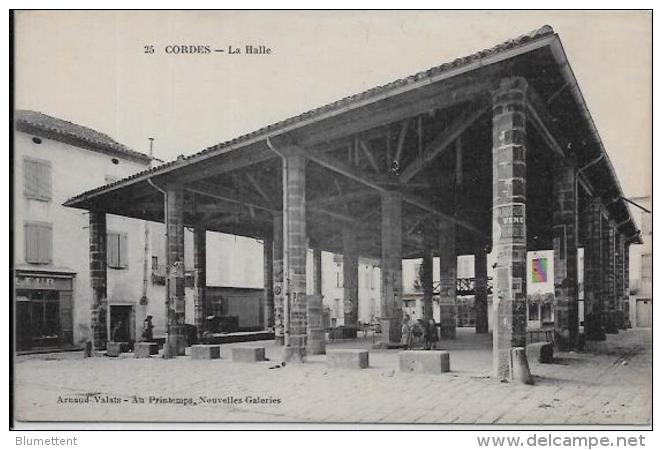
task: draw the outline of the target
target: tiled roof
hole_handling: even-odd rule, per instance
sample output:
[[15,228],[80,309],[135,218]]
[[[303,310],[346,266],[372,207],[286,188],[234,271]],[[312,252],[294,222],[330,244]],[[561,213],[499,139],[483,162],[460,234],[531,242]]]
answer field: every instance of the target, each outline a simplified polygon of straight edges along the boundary
[[40,112],[28,110],[16,110],[14,113],[16,127],[19,131],[23,131],[38,134],[44,133],[49,138],[56,140],[60,140],[67,143],[92,149],[96,149],[126,157],[146,162],[150,161],[149,156],[145,154],[132,150],[124,145],[117,142],[109,136],[93,129],[44,114]]
[[553,28],[547,24],[540,28],[516,38],[508,40],[495,46],[432,68],[369,90],[343,98],[337,101],[284,120],[231,140],[207,148],[197,153],[188,156],[184,156],[151,169],[136,173],[122,180],[88,191],[70,199],[66,203],[74,202],[79,199],[115,185],[152,173],[161,171],[182,162],[194,159],[200,156],[227,148],[260,136],[264,136],[307,119],[313,119],[325,113],[340,109],[359,102],[370,99],[379,95],[386,94],[397,89],[420,81],[470,64],[493,55],[510,50],[533,40],[554,34]]

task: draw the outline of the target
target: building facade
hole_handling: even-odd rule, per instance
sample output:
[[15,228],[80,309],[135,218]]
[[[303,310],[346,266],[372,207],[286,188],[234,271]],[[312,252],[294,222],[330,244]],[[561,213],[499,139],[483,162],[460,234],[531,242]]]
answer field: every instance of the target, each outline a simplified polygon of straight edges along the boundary
[[[61,206],[65,200],[80,190],[111,182],[149,167],[150,158],[146,155],[130,150],[102,133],[33,111],[16,111],[16,132],[14,138],[14,249],[15,317],[17,350],[75,346],[88,335],[90,270],[88,240],[88,213]],[[112,307],[108,319],[120,313],[122,306],[135,303],[143,296],[142,285],[144,257],[144,221],[110,215],[107,224],[107,237],[112,256],[108,262],[109,303]],[[136,320],[130,313],[125,320]]]
[[[14,146],[14,262],[16,351],[77,347],[91,337],[90,231],[88,212],[61,206],[64,201],[79,192],[102,184],[108,184],[149,168],[153,163],[149,156],[129,149],[103,133],[47,115],[31,111],[16,111]],[[159,223],[108,214],[105,231],[107,286],[106,336],[131,341],[141,340],[144,319],[152,315],[153,335],[158,337],[166,334],[165,225]],[[238,318],[238,329],[262,328],[263,273],[250,268],[262,262],[262,244],[257,240],[207,231],[206,239],[210,248],[206,258],[206,275],[209,287],[209,312]],[[193,323],[194,270],[193,230],[187,229],[185,233],[186,268],[186,322]]]
[[652,216],[650,212],[652,205],[651,197],[636,197],[631,200],[647,209],[636,209],[634,214],[641,230],[642,244],[631,246],[629,252],[630,295],[629,310],[629,319],[632,325],[638,327],[652,327]]

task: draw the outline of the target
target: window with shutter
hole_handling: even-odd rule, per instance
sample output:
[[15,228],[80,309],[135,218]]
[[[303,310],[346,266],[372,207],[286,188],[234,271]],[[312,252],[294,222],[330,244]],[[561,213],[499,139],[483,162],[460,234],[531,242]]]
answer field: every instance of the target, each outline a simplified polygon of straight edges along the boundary
[[108,232],[107,237],[107,263],[109,268],[122,269],[128,267],[128,246],[127,248],[128,237],[126,233]]
[[48,223],[31,222],[25,224],[25,259],[27,263],[40,264],[49,264],[52,260],[52,225]]
[[34,199],[44,201],[50,201],[52,196],[51,193],[51,165],[50,161],[28,158],[24,158],[24,194],[26,198]]

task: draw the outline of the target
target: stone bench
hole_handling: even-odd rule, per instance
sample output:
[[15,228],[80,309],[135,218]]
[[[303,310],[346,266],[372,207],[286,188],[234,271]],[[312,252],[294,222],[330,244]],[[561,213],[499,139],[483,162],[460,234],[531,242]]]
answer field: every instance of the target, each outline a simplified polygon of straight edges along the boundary
[[365,369],[369,367],[369,354],[368,350],[362,349],[327,349],[326,355],[327,357],[327,367],[332,368],[359,369]]
[[149,342],[140,342],[134,344],[134,354],[135,358],[148,358],[152,355],[157,355],[159,350],[158,344]]
[[234,347],[232,350],[232,358],[233,362],[258,362],[266,360],[265,355],[265,347]]
[[535,343],[529,344],[526,347],[526,352],[527,356],[530,360],[534,360],[540,363],[549,364],[553,363],[553,356],[554,348],[553,343],[549,342],[539,342]]
[[192,345],[190,348],[190,355],[192,359],[200,360],[213,359],[220,359],[220,345]]
[[107,343],[106,355],[112,357],[119,357],[122,352],[127,352],[129,349],[129,342],[111,342],[113,341]]
[[449,352],[445,351],[438,351],[432,350],[428,351],[420,350],[408,350],[399,352],[399,370],[402,372],[409,372],[435,374],[439,374],[450,371],[450,359]]

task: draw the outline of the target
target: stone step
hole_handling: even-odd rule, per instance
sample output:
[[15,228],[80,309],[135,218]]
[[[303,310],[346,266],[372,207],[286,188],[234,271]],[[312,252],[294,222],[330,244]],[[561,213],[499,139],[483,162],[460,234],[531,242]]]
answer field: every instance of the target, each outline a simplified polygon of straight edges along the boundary
[[190,355],[192,359],[200,360],[201,359],[220,359],[220,345],[192,345],[190,348]]
[[369,367],[369,351],[364,349],[327,349],[326,356],[327,354],[327,367],[332,368],[361,369],[365,369]]
[[450,371],[450,357],[449,352],[433,350],[428,351],[422,350],[406,350],[398,353],[399,357],[399,370],[402,372],[409,372],[433,374],[440,374]]
[[157,343],[147,342],[139,342],[134,344],[134,354],[135,358],[148,358],[153,355],[157,355],[159,351],[159,347]]
[[265,355],[265,347],[260,347],[253,346],[251,347],[234,347],[232,350],[232,360],[235,362],[258,362],[266,360]]
[[549,364],[553,363],[553,356],[554,348],[553,343],[549,342],[538,342],[536,343],[528,344],[526,347],[527,358],[532,361],[536,361],[540,363]]
[[129,351],[129,342],[111,342],[113,341],[107,343],[106,355],[112,357],[119,357],[121,353]]

